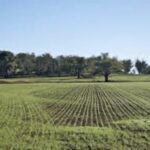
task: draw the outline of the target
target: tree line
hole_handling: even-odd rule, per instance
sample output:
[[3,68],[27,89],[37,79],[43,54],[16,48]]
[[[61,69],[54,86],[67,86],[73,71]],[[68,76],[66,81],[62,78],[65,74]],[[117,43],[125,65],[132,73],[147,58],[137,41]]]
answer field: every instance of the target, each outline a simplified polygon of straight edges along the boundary
[[10,77],[27,76],[77,76],[77,78],[86,78],[95,76],[100,74],[104,76],[106,83],[108,80],[108,78],[111,73],[129,73],[132,67],[135,66],[140,74],[150,74],[150,67],[146,61],[137,59],[135,63],[135,65],[130,59],[122,60],[117,59],[119,58],[114,57],[110,57],[108,53],[101,53],[101,55],[97,56],[92,56],[88,58],[77,56],[65,56],[61,55],[54,58],[53,56],[48,53],[43,54],[39,56],[36,56],[33,52],[32,54],[26,53],[21,53],[15,54],[10,51],[2,51],[1,49],[0,54],[0,76],[6,78]]

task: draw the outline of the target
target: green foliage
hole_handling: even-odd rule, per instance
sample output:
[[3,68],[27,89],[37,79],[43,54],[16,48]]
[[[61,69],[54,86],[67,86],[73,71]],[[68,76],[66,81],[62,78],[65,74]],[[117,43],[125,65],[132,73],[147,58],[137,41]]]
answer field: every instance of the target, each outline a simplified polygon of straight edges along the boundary
[[108,77],[111,73],[115,73],[122,72],[123,67],[122,64],[117,58],[113,57],[114,58],[109,57],[108,53],[105,53],[101,54],[101,59],[99,63],[100,71],[104,76],[105,77],[105,81],[108,82]]
[[135,65],[137,69],[140,74],[145,72],[146,69],[148,65],[144,60],[142,61],[141,61],[138,59],[137,58]]
[[[105,77],[105,81],[108,81],[108,78],[110,74],[115,73],[128,73],[132,65],[130,64],[132,64],[131,60],[125,60],[121,61],[114,57],[110,57],[108,53],[102,53],[101,55],[97,56],[93,56],[88,58],[76,56],[59,56],[55,58],[51,56],[51,55],[47,53],[39,56],[35,56],[32,52],[32,54],[24,53],[20,53],[15,55],[12,53],[8,51],[0,51],[0,76],[4,77],[8,77],[33,76],[65,76],[77,76],[77,78],[86,78],[87,76],[92,78],[93,77],[100,74],[104,76]],[[140,73],[147,74],[149,74],[149,67],[145,61],[141,61],[137,60],[136,65]]]
[[14,57],[13,53],[12,53],[8,51],[0,51],[0,73],[3,77],[7,77],[11,74],[13,73],[14,63]]
[[54,69],[55,65],[55,62],[51,55],[49,54],[45,54],[41,56],[38,56],[36,59],[36,65],[35,70],[38,75],[41,75],[46,74],[47,75],[54,74],[55,68]]
[[35,56],[34,54],[20,53],[18,54],[17,54],[15,59],[16,63],[16,73],[19,74],[23,75],[30,74],[34,71],[35,71]]
[[130,73],[129,72],[132,67],[132,62],[129,58],[128,60],[123,60],[122,63],[124,68],[124,72],[126,73]]

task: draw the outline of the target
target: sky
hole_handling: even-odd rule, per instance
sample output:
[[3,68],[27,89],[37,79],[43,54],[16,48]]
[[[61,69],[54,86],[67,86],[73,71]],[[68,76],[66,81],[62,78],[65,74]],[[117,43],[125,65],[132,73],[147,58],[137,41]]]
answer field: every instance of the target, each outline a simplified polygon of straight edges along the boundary
[[76,55],[88,57],[93,55],[97,56],[104,52],[108,52],[111,56],[115,56],[121,59],[125,59],[129,58],[134,60],[138,58],[144,59],[150,63],[150,0],[0,0],[0,50],[9,50],[15,53],[24,52],[30,53],[34,52],[37,56],[44,53],[49,53],[54,56],[61,55]]

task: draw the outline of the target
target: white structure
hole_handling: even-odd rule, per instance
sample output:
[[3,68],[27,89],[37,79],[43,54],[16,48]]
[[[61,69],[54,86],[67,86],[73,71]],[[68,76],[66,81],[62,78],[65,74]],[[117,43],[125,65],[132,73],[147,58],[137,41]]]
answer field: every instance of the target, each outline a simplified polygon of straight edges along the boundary
[[139,73],[136,67],[135,66],[130,69],[129,74],[139,74]]

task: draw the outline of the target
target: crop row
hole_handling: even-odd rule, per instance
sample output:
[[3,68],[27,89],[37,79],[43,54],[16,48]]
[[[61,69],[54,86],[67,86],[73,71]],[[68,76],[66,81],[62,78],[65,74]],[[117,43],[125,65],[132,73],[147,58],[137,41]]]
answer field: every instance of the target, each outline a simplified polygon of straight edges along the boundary
[[[48,133],[47,126],[46,125],[50,126],[49,125],[53,126],[52,122],[47,114],[42,110],[40,106],[37,102],[32,100],[32,97],[23,97],[26,95],[20,96],[17,95],[19,94],[11,94],[5,95],[0,93],[1,94],[0,99],[0,129],[1,127],[0,134],[0,141],[1,139],[0,145],[0,149],[22,149],[26,149],[28,145],[30,150],[30,145],[36,145],[39,143],[37,142],[39,135],[44,135]],[[49,138],[54,138],[55,135],[53,133],[49,133],[50,134]],[[27,145],[22,144],[27,142]],[[32,138],[32,140],[28,139]],[[20,145],[18,144],[23,143]],[[27,141],[29,140],[30,142]]]
[[52,97],[49,95],[50,102],[46,104],[46,106],[45,107],[52,118],[55,125],[59,125],[88,126],[111,126],[112,123],[119,120],[125,119],[136,118],[150,115],[150,107],[145,100],[132,93],[130,93],[122,89],[115,87],[107,85],[101,84],[86,84],[84,85],[80,85],[71,89],[66,90],[66,93],[65,91],[63,96],[62,92],[60,97],[59,93],[58,93]]

